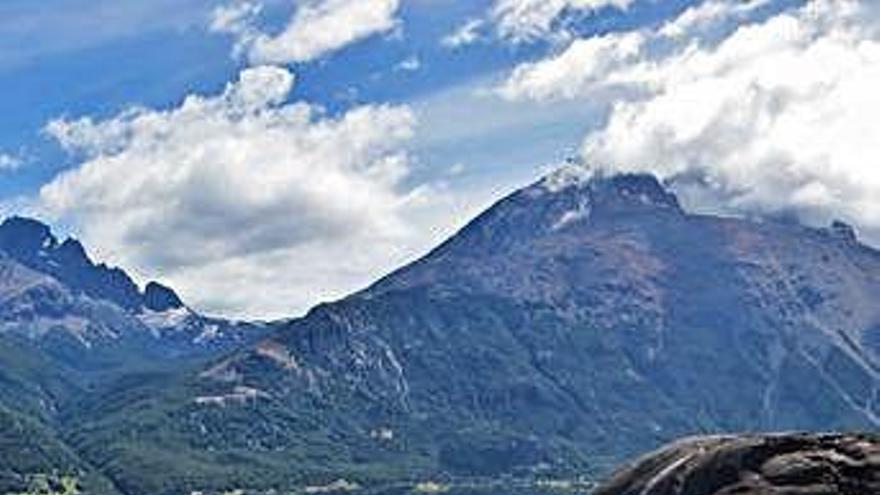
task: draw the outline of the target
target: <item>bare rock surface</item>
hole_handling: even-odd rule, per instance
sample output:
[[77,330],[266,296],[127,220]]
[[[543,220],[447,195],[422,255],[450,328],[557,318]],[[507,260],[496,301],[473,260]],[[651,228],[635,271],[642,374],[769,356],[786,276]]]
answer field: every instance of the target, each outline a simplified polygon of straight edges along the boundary
[[869,495],[880,494],[880,434],[790,434],[766,436],[721,436],[692,438],[672,444],[642,458],[621,470],[596,491],[594,495]]

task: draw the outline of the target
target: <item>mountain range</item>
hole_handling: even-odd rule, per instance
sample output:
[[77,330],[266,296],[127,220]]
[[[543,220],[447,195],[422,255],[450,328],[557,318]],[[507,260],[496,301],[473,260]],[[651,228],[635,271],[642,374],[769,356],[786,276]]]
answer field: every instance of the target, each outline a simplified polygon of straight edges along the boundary
[[36,475],[74,475],[88,494],[165,495],[226,490],[397,493],[458,486],[463,494],[498,479],[530,487],[525,494],[604,475],[623,459],[687,434],[748,431],[878,429],[880,415],[880,252],[860,243],[854,230],[840,221],[821,229],[783,220],[718,217],[687,212],[669,189],[651,175],[591,175],[566,167],[502,199],[424,257],[344,299],[316,306],[303,318],[268,323],[231,321],[204,316],[186,306],[171,289],[154,282],[141,289],[121,270],[93,263],[77,240],[58,241],[43,223],[11,217],[0,230],[0,493],[25,491]]

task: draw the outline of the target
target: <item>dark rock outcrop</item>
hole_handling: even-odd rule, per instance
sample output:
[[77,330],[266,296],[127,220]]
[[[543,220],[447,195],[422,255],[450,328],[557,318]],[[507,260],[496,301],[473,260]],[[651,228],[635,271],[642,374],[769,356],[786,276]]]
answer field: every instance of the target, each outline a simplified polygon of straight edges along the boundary
[[144,305],[147,309],[158,312],[162,312],[174,309],[182,308],[184,305],[180,298],[171,288],[155,282],[151,282],[147,284],[144,293]]
[[772,436],[710,437],[690,439],[675,443],[645,457],[614,475],[610,481],[596,491],[595,495],[861,495],[880,493],[880,436],[873,434],[792,434]]

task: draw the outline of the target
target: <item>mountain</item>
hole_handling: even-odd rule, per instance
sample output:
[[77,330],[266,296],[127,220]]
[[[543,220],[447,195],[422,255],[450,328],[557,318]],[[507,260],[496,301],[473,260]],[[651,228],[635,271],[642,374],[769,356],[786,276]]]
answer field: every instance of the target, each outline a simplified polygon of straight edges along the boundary
[[60,243],[47,225],[33,219],[12,217],[0,224],[0,331],[72,348],[75,354],[81,347],[98,349],[130,346],[142,353],[146,348],[164,355],[182,355],[202,352],[206,349],[230,348],[245,342],[253,332],[253,325],[202,316],[188,308],[173,290],[156,282],[149,282],[142,292],[123,269],[96,264],[90,259],[81,243],[71,237]]
[[615,474],[610,481],[596,491],[594,495],[728,495],[803,494],[859,494],[880,493],[880,435],[803,434],[766,436],[731,436],[696,438],[679,441],[641,459]]
[[13,217],[0,224],[0,453],[0,493],[25,491],[37,475],[44,476],[58,470],[76,473],[87,489],[99,493],[116,493],[111,482],[77,454],[64,437],[65,427],[88,403],[101,402],[106,393],[134,380],[143,386],[167,381],[177,373],[202,366],[205,361],[255,340],[270,328],[264,324],[236,322],[203,316],[188,308],[171,289],[151,281],[142,292],[123,270],[93,263],[80,243],[72,238],[60,243],[47,226],[33,219]]
[[131,495],[160,495],[199,490],[325,486],[341,478],[364,488],[413,486],[426,480],[514,480],[568,480],[603,474],[623,459],[683,435],[712,432],[853,429],[878,429],[880,418],[880,252],[859,243],[853,230],[840,222],[821,230],[788,222],[707,216],[685,212],[673,193],[649,175],[588,176],[567,168],[504,198],[427,256],[343,300],[318,306],[306,316],[282,325],[267,337],[184,377],[173,387],[139,392],[140,402],[95,408],[71,428],[79,432],[71,445]]

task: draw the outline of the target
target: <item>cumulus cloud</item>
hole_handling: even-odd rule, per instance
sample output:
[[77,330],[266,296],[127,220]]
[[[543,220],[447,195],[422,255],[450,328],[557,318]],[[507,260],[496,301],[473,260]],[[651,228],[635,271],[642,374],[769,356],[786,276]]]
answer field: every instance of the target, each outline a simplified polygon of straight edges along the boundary
[[14,171],[20,168],[23,164],[22,159],[16,156],[6,153],[0,153],[0,172],[9,172]]
[[621,9],[627,9],[635,0],[496,0],[492,8],[490,16],[497,26],[499,32],[503,37],[518,41],[525,41],[546,36],[554,32],[554,24],[567,13],[576,12],[588,12],[610,7]]
[[485,21],[481,19],[469,19],[454,31],[441,39],[441,45],[447,48],[454,49],[474,44],[480,39],[480,31],[485,27]]
[[[576,41],[561,54],[517,68],[500,91],[508,98],[547,101],[613,94],[608,103],[607,120],[584,139],[584,160],[614,170],[645,170],[699,189],[696,197],[722,199],[721,209],[744,212],[795,212],[810,221],[826,221],[837,216],[861,226],[872,240],[880,240],[880,170],[874,160],[880,153],[880,128],[873,124],[880,107],[880,17],[873,2],[850,0],[812,0],[804,5],[753,19],[747,12],[767,2],[710,2],[673,20],[659,30],[615,34]],[[712,29],[735,20],[732,29]],[[611,93],[602,91],[610,87],[622,89]]]
[[733,22],[741,22],[749,16],[754,11],[772,4],[772,0],[751,0],[735,2],[724,0],[706,0],[690,7],[674,20],[665,24],[661,29],[661,35],[671,38],[683,38],[692,37],[697,33],[717,28],[719,24],[725,24]]
[[406,58],[397,64],[394,68],[395,71],[400,72],[415,72],[419,71],[422,67],[422,60],[417,56],[413,55]]
[[210,28],[216,32],[231,34],[236,38],[235,53],[245,55],[253,64],[281,64],[311,61],[368,37],[393,30],[397,24],[396,16],[401,0],[305,0],[299,3],[293,16],[281,32],[270,34],[263,31],[258,27],[257,19],[262,9],[262,3],[249,0],[241,0],[214,9]]
[[644,72],[649,64],[672,60],[675,55],[712,47],[750,21],[750,14],[770,4],[770,0],[750,0],[739,2],[731,2],[724,0],[708,0],[686,10],[679,16],[667,22],[656,29],[618,32],[572,40],[565,49],[547,58],[522,64],[515,68],[498,91],[509,100],[533,100],[538,101],[568,99],[584,96],[609,87],[642,89]]
[[417,125],[412,111],[404,106],[361,106],[338,116],[326,116],[320,109],[303,102],[286,103],[295,79],[289,71],[275,67],[248,68],[218,96],[189,95],[180,106],[168,110],[134,109],[108,120],[56,120],[47,125],[47,132],[73,154],[82,157],[82,165],[60,175],[41,189],[40,200],[45,211],[75,228],[102,259],[135,269],[140,274],[168,279],[198,306],[231,314],[286,315],[328,298],[341,296],[394,267],[436,239],[429,235],[415,236],[412,228],[437,197],[429,187],[403,184],[412,166],[405,148]]
[[442,46],[452,49],[456,49],[474,44],[488,33],[494,32],[499,38],[516,43],[524,43],[546,39],[564,40],[573,37],[567,24],[583,15],[608,8],[627,9],[636,0],[494,0],[486,14],[481,18],[469,19],[452,32],[440,40]]
[[236,57],[247,55],[247,51],[257,38],[263,34],[255,27],[259,16],[263,9],[263,5],[254,1],[241,0],[236,2],[216,7],[212,12],[210,28],[212,32],[230,34],[234,36],[235,42],[233,53]]
[[517,67],[499,89],[500,94],[510,100],[524,100],[528,99],[542,101],[574,98],[592,88],[609,85],[618,71],[639,60],[648,40],[647,35],[639,32],[615,33],[573,41],[568,48],[556,56],[536,62],[523,64]]

